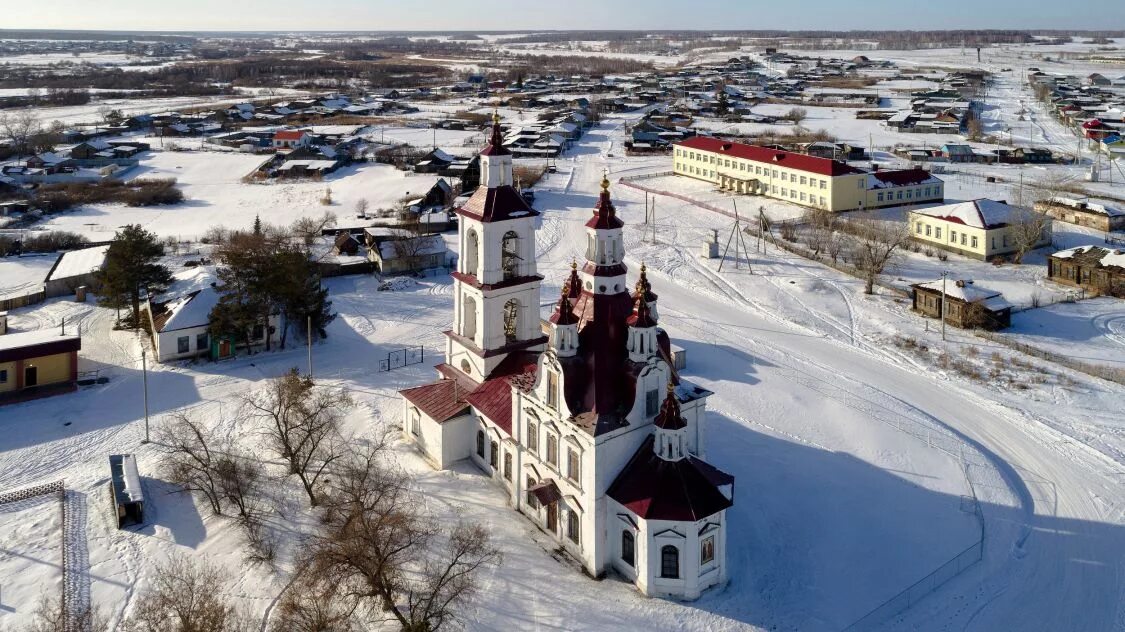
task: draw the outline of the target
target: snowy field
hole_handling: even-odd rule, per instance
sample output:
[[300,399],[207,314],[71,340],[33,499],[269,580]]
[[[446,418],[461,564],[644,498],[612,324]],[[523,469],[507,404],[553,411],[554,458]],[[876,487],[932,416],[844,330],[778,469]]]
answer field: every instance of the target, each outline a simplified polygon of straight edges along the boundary
[[[356,202],[366,198],[372,210],[394,207],[403,196],[424,194],[440,178],[430,175],[399,171],[389,165],[370,163],[353,164],[342,168],[320,181],[245,183],[241,179],[261,164],[267,157],[226,152],[196,151],[179,152],[157,151],[145,158],[139,167],[128,172],[131,178],[176,178],[185,195],[183,204],[133,208],[121,205],[93,205],[52,216],[38,226],[85,234],[93,240],[106,240],[120,227],[127,224],[139,224],[163,237],[171,236],[184,240],[199,239],[212,225],[244,230],[252,226],[256,215],[269,224],[286,225],[301,217],[322,215],[326,210],[335,213],[343,224],[354,218]],[[324,206],[320,200],[330,187],[334,203]]]

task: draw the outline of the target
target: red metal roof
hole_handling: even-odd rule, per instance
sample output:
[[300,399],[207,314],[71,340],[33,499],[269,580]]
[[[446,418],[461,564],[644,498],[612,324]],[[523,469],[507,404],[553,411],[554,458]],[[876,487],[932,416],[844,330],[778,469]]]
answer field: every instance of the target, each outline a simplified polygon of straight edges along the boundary
[[676,430],[688,427],[682,416],[681,410],[677,396],[675,394],[673,385],[669,383],[667,394],[659,412],[654,421],[656,427],[668,430]]
[[515,188],[509,185],[492,188],[479,187],[464,205],[454,211],[459,214],[483,222],[494,222],[539,215],[523,198]]
[[442,423],[467,412],[469,407],[466,398],[471,391],[465,388],[455,379],[443,379],[437,382],[401,391],[404,398],[417,407],[429,417],[438,423]]
[[878,180],[896,186],[904,186],[924,183],[928,181],[933,177],[931,173],[925,170],[918,168],[913,169],[882,171],[873,172],[871,175]]
[[480,152],[480,155],[487,156],[507,155],[511,152],[503,145],[503,137],[500,124],[500,120],[498,116],[494,116],[494,120],[489,144],[485,149]]
[[697,136],[677,144],[677,146],[763,163],[771,164],[826,176],[837,176],[864,173],[865,172],[839,161],[758,146],[732,142],[705,136]]
[[640,447],[628,464],[611,485],[607,494],[640,517],[646,519],[684,521],[696,521],[713,515],[732,506],[733,502],[718,489],[723,485],[733,485],[733,477],[691,456],[677,461],[664,461],[653,452],[654,437],[650,435]]
[[621,219],[616,216],[616,210],[611,199],[608,189],[608,180],[603,180],[601,193],[597,202],[593,210],[593,215],[586,224],[587,227],[597,229],[615,229],[623,227],[624,223]]
[[300,130],[283,130],[275,133],[274,138],[276,140],[300,140],[307,132]]

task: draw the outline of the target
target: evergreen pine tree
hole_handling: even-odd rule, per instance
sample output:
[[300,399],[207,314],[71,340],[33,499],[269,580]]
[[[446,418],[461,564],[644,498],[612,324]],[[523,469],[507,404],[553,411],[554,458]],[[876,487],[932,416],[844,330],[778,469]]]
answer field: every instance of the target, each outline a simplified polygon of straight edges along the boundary
[[128,305],[132,308],[131,319],[133,328],[139,326],[140,295],[164,291],[173,279],[170,269],[157,262],[164,253],[163,247],[154,234],[145,230],[138,225],[128,225],[116,234],[107,251],[104,268],[96,274],[99,294],[99,303],[105,306],[120,308]]

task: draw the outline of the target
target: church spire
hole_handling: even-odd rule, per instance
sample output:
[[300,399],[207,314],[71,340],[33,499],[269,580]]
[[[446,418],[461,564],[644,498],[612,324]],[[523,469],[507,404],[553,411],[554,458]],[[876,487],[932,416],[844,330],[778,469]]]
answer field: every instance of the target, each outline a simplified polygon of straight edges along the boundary
[[578,323],[578,317],[573,313],[573,308],[569,299],[570,293],[570,281],[568,280],[562,287],[559,300],[554,313],[550,318],[550,322],[559,325],[570,325]]
[[498,111],[494,111],[492,119],[493,122],[489,144],[481,153],[482,156],[493,156],[506,155],[510,154],[509,150],[504,146],[503,139],[503,135],[500,123],[501,120]]
[[687,456],[685,446],[687,424],[683,417],[673,383],[669,381],[667,387],[667,394],[660,411],[654,419],[655,435],[653,447],[657,457],[667,461],[679,461]]
[[580,297],[582,289],[582,283],[578,273],[578,265],[576,261],[572,259],[570,275],[564,285],[566,292],[566,296],[570,299],[572,304]]
[[608,173],[604,171],[601,183],[601,192],[597,203],[594,208],[594,217],[587,222],[586,226],[595,229],[615,229],[623,227],[625,223],[616,216],[616,210],[611,198],[609,190],[610,184],[608,177]]

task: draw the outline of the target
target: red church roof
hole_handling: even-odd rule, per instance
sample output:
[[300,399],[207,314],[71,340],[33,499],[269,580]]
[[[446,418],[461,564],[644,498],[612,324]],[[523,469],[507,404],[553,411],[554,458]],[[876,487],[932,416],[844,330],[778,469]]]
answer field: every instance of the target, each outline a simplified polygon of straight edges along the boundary
[[607,177],[603,175],[603,180],[601,184],[602,190],[597,203],[593,211],[594,216],[586,223],[586,227],[597,229],[616,229],[624,226],[624,222],[616,216],[616,210],[612,202],[609,192],[609,182]]
[[680,143],[677,146],[763,163],[767,163],[826,176],[836,176],[865,173],[840,161],[758,146],[731,142],[711,137],[697,136]]
[[277,132],[273,135],[275,140],[299,140],[305,136],[306,132],[302,130],[282,130]]
[[641,446],[610,487],[607,494],[640,517],[649,520],[695,521],[714,515],[732,506],[733,502],[718,487],[734,484],[733,477],[692,456],[676,461],[666,461],[653,452],[654,438],[651,434]]
[[510,151],[503,145],[503,136],[500,124],[500,119],[498,114],[494,114],[492,130],[489,145],[479,153],[484,156],[510,155]]
[[462,207],[455,210],[458,214],[483,222],[494,222],[539,215],[512,186],[506,185],[494,188],[479,187]]

